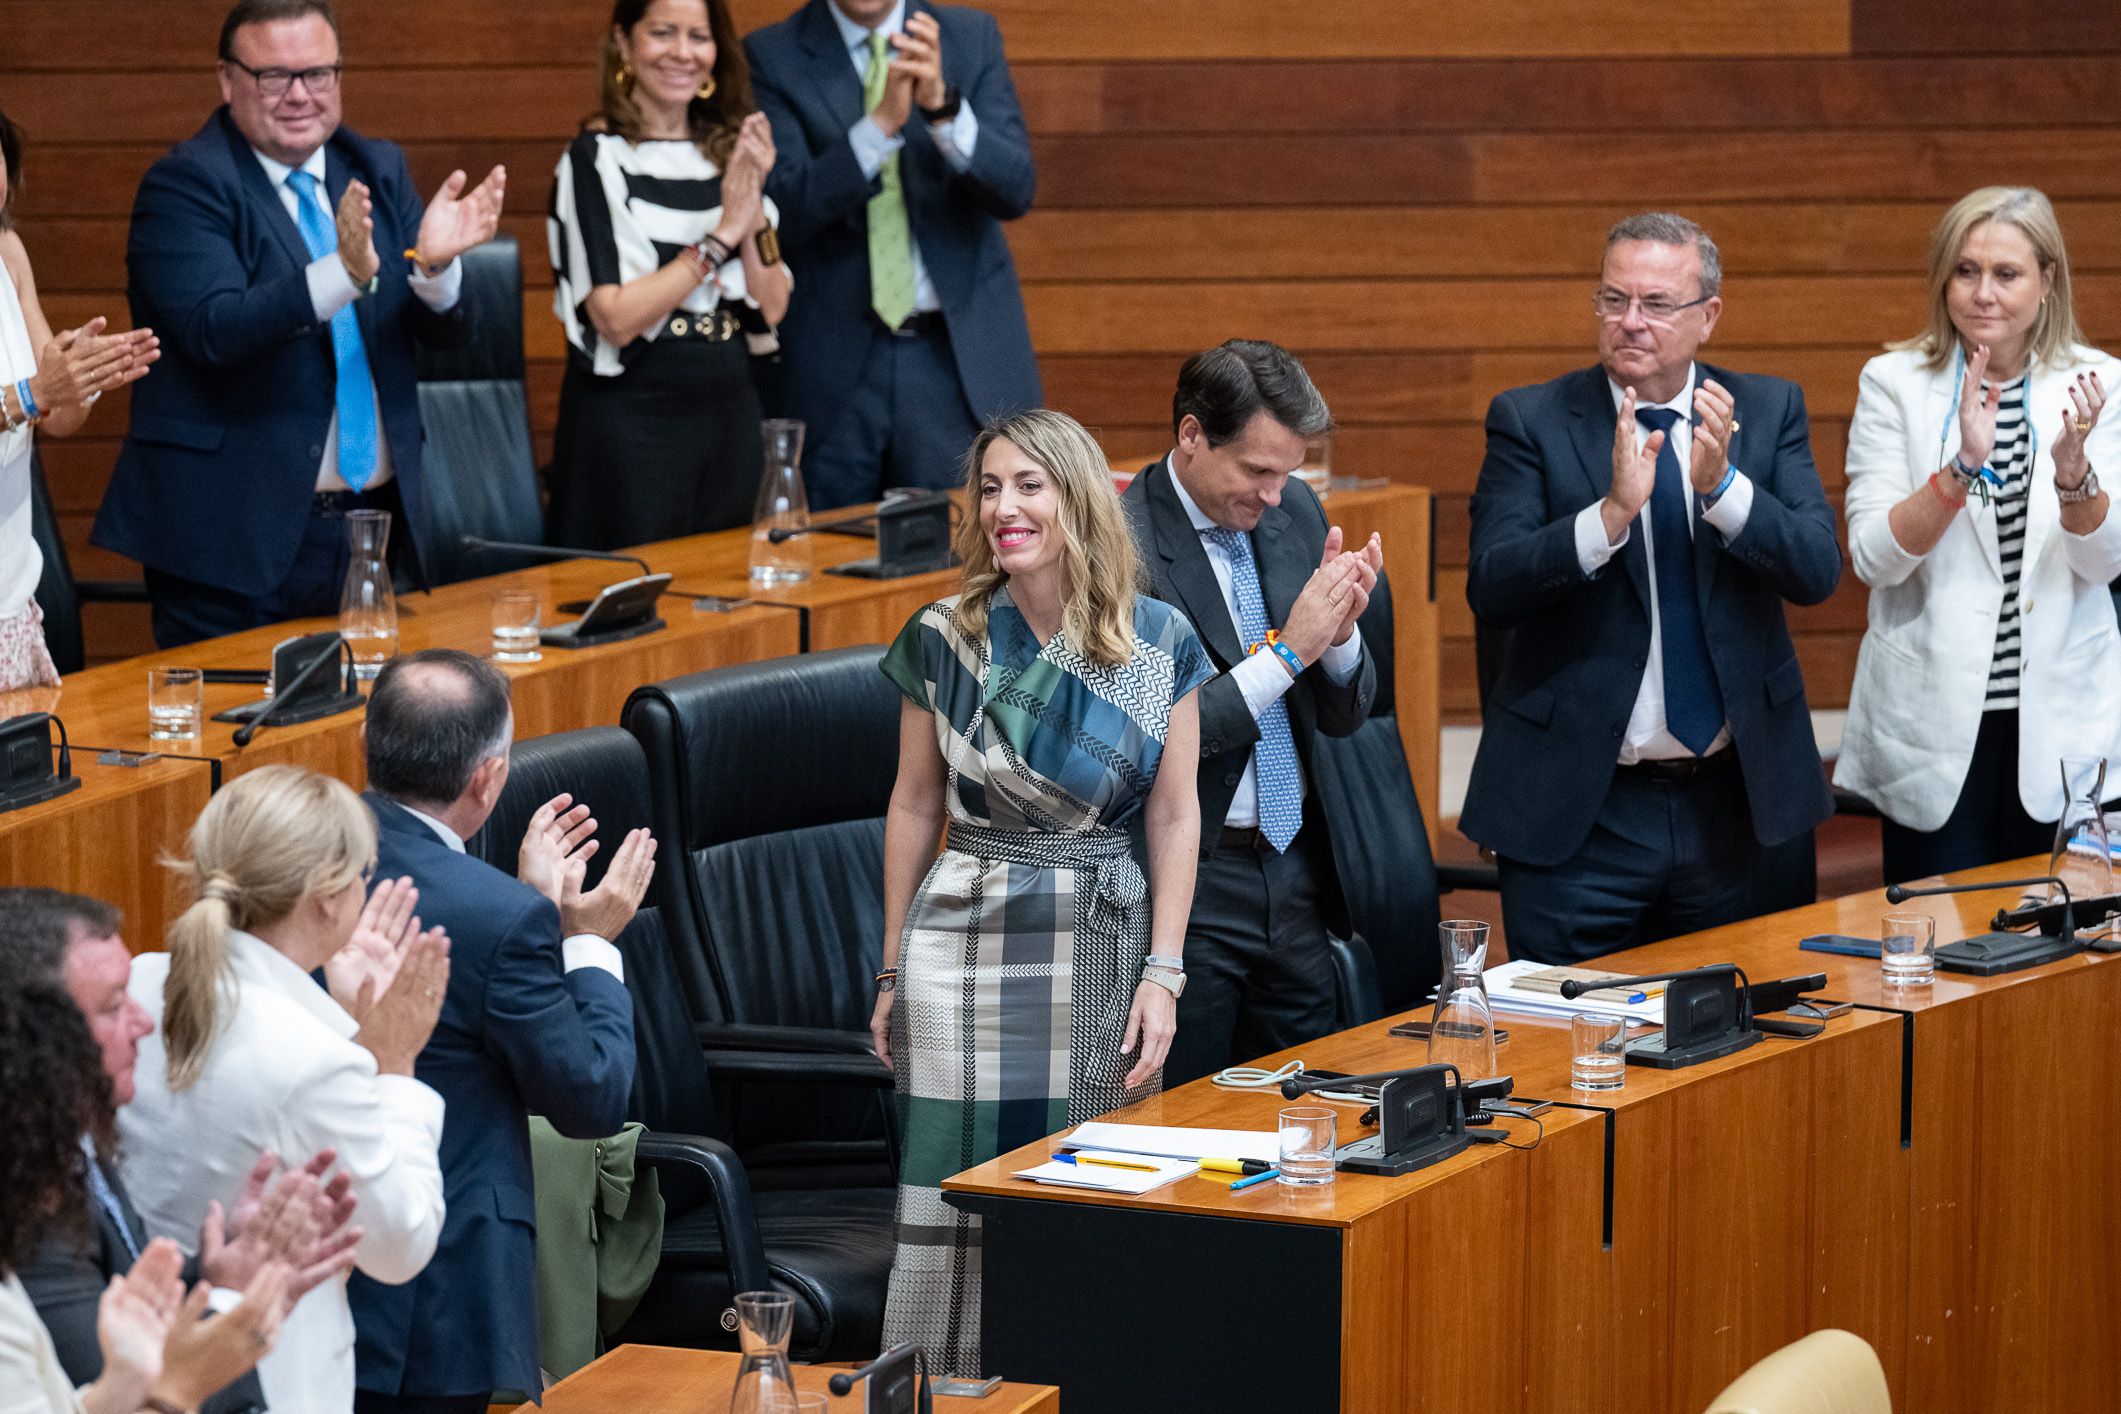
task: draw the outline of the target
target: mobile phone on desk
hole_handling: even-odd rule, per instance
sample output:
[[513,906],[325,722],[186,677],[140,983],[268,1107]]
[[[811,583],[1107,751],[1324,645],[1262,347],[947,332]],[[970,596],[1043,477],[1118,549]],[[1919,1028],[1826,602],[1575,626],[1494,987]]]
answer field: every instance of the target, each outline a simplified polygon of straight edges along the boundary
[[1799,949],[1842,955],[1875,959],[1880,957],[1881,946],[1879,940],[1836,934],[1819,934],[1800,939]]

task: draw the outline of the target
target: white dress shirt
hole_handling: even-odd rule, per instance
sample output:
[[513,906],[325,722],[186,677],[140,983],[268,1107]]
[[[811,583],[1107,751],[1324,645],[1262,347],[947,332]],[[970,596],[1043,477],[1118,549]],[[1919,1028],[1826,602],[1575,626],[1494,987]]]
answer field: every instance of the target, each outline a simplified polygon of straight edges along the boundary
[[[1202,544],[1241,644],[1245,635],[1235,595],[1231,557],[1226,549],[1205,533],[1221,528],[1199,508],[1166,457],[1165,467],[1180,501],[1196,531],[1202,533]],[[1251,654],[1230,671],[1255,719],[1291,687],[1295,679],[1277,654],[1265,651]],[[1253,828],[1259,823],[1256,761],[1249,755],[1223,824],[1235,828]],[[1339,686],[1350,682],[1361,664],[1362,636],[1358,625],[1343,644],[1328,647],[1320,659],[1330,680]],[[1296,763],[1299,797],[1308,791],[1300,756]]]
[[[1574,525],[1578,561],[1586,576],[1594,574],[1625,546],[1633,529],[1640,527],[1648,565],[1650,632],[1646,667],[1618,758],[1622,766],[1645,760],[1688,758],[1695,755],[1668,730],[1665,710],[1660,620],[1652,528],[1646,505],[1617,541],[1607,542],[1600,509],[1602,502],[1595,501],[1578,514]],[[1748,519],[1755,489],[1749,478],[1734,469],[1731,484],[1713,506],[1703,510],[1688,473],[1696,366],[1690,366],[1687,381],[1675,398],[1663,403],[1637,402],[1638,412],[1660,407],[1678,411],[1680,418],[1670,435],[1686,491],[1691,535],[1696,516],[1721,533],[1726,543],[1738,538]],[[1732,741],[1727,720],[1703,755],[1714,754]],[[1617,416],[1625,396],[1625,388],[1608,378]],[[1638,418],[1635,432],[1638,451],[1652,432]]]
[[[305,271],[315,318],[320,326],[328,324],[334,315],[361,294],[335,250],[311,261]],[[461,293],[462,270],[460,261],[454,261],[430,278],[411,272],[407,279],[414,293],[435,312],[445,312],[455,305]],[[341,491],[351,489],[338,470],[338,421],[335,409],[326,434],[315,486],[316,491]],[[252,149],[298,232],[301,226],[298,192],[286,180],[295,169]],[[377,464],[367,486],[380,486],[394,476],[379,398],[376,407]],[[327,155],[321,146],[300,167],[314,179],[327,222],[336,223],[325,184]]]
[[[963,173],[970,168],[979,128],[969,99],[965,99],[953,119],[927,125],[931,136],[952,171]],[[894,35],[904,32],[905,0],[900,0],[874,32],[851,21],[835,3],[827,7],[843,38],[859,80],[867,71],[870,60],[869,41],[871,33]],[[849,129],[849,139],[866,180],[875,180],[886,159],[904,146],[903,133],[887,136],[873,119],[866,114]],[[940,303],[915,239],[912,244],[915,283],[914,312],[939,311]]]
[[[580,934],[564,937],[562,945],[563,971],[570,972],[585,966],[594,966],[606,971],[623,985],[624,981],[623,956],[613,943],[596,934]],[[452,829],[438,819],[400,801],[396,803],[433,831],[449,849],[459,854],[466,853],[465,841]]]
[[[438,1156],[445,1107],[441,1096],[416,1078],[379,1073],[374,1056],[354,1039],[358,1025],[299,965],[258,937],[232,929],[227,940],[230,985],[221,995],[221,1029],[198,1082],[179,1094],[169,1092],[162,1022],[170,954],[157,952],[134,957],[129,991],[156,1023],[139,1047],[135,1100],[119,1110],[124,1178],[150,1235],[167,1236],[191,1252],[210,1201],[232,1208],[259,1153],[271,1149],[287,1167],[300,1165],[321,1148],[337,1150],[336,1172],[349,1174],[363,1236],[355,1250],[358,1269],[385,1283],[403,1283],[419,1273],[433,1255],[446,1214]],[[306,1293],[283,1324],[277,1345],[257,1365],[267,1400],[275,1414],[347,1414],[354,1397],[354,1326],[342,1276]]]

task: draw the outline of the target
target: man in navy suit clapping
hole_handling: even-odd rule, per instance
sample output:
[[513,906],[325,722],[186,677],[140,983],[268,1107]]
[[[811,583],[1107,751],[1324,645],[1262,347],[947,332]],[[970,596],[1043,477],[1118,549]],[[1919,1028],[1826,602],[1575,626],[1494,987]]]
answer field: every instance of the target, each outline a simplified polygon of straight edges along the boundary
[[357,1275],[348,1289],[357,1329],[357,1414],[482,1414],[494,1388],[540,1390],[533,1181],[527,1117],[538,1113],[569,1138],[599,1138],[621,1129],[635,1069],[632,1012],[615,940],[635,915],[654,871],[655,842],[646,829],[630,832],[595,890],[581,889],[595,823],[564,794],[535,814],[520,855],[520,880],[463,851],[493,810],[508,776],[513,725],[508,679],[488,661],[456,650],[428,650],[388,661],[374,683],[364,732],[370,790],[365,797],[378,824],[378,879],[413,878],[423,920],[450,932],[451,976],[439,1023],[417,1062],[416,1076],[444,1097],[446,1110],[440,1153],[448,1215],[434,1259],[413,1282],[391,1287]]

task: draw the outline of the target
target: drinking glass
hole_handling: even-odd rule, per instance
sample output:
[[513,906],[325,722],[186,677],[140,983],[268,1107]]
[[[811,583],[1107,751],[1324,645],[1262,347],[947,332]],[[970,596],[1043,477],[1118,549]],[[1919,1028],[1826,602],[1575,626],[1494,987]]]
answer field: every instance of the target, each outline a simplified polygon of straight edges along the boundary
[[1476,920],[1451,920],[1439,924],[1439,937],[1443,958],[1443,982],[1439,990],[1429,1039],[1428,1064],[1448,1063],[1456,1066],[1463,1081],[1492,1077],[1496,1072],[1495,1025],[1483,975],[1489,925]]
[[787,1353],[792,1333],[793,1298],[780,1292],[738,1293],[734,1302],[738,1317],[742,1358],[729,1408],[731,1414],[778,1414],[784,1410],[800,1408]]
[[1881,960],[1884,982],[1889,986],[1918,986],[1931,984],[1934,980],[1935,919],[1927,914],[1902,912],[1884,914],[1881,923]]
[[1322,434],[1305,440],[1303,461],[1296,473],[1322,501],[1328,496],[1331,485],[1331,434]]
[[1624,1086],[1626,1018],[1580,1013],[1571,1017],[1571,1083],[1573,1088],[1595,1091],[1616,1090]]
[[539,649],[540,600],[536,593],[523,590],[500,590],[494,594],[492,604],[492,657],[498,662],[525,663],[542,661]]
[[[749,575],[755,586],[800,582],[811,576],[812,554],[807,498],[799,463],[806,424],[796,420],[769,419],[761,423],[766,456],[755,505]],[[802,532],[775,544],[772,532]]]
[[[2102,806],[2107,761],[2103,758],[2063,758],[2060,764],[2066,802],[2057,826],[2048,874],[2063,879],[2071,898],[2079,901],[2111,894],[2114,890],[2110,836]],[[2109,920],[2077,930],[2081,938],[2109,933],[2115,925]],[[2050,901],[2059,901],[2062,892],[2050,885]]]
[[399,633],[394,594],[386,556],[391,517],[388,511],[363,509],[346,513],[349,542],[349,563],[339,608],[339,630],[351,652],[357,679],[372,680],[384,662],[397,653]]
[[184,667],[158,667],[149,669],[149,737],[153,740],[195,740],[201,735],[204,679],[203,669]]
[[791,1401],[776,1397],[768,1407],[770,1414],[826,1414],[828,1403],[826,1395],[797,1391]]
[[1331,1184],[1335,1177],[1336,1147],[1336,1117],[1334,1111],[1321,1107],[1302,1106],[1282,1109],[1279,1113],[1280,1157],[1278,1183],[1290,1186],[1315,1186]]

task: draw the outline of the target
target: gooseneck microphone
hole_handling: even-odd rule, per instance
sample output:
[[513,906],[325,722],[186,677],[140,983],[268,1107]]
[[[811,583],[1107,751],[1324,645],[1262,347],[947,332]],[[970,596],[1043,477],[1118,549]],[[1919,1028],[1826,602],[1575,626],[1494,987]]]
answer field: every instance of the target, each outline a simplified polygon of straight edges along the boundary
[[793,537],[873,517],[878,513],[875,509],[866,509],[828,519],[814,520],[807,526],[798,528],[776,527],[768,532],[769,543],[778,545]]
[[2074,902],[2067,884],[2056,876],[2041,876],[2033,878],[1960,884],[1913,889],[1897,884],[1889,886],[1886,892],[1888,902],[1898,904],[1910,898],[1953,894],[2050,884],[2061,890],[2063,897],[2063,908],[2058,943],[2075,943]]
[[[1376,1084],[1413,1077],[1429,1067],[1424,1066],[1363,1075],[1304,1079],[1292,1078],[1281,1083],[1281,1093],[1285,1099],[1293,1100],[1317,1090],[1343,1090],[1363,1084]],[[1464,1084],[1462,1074],[1454,1064],[1442,1063],[1451,1073],[1457,1083]]]
[[343,639],[316,654],[285,687],[275,687],[274,702],[250,722],[238,728],[231,737],[237,747],[246,747],[259,731],[271,723],[274,716],[291,702],[299,700],[301,690],[325,663],[338,665],[346,648]]
[[1561,983],[1560,994],[1565,999],[1574,1000],[1589,992],[1612,990],[1620,991],[1634,989],[1645,983],[1724,976],[1733,976],[1741,992],[1749,995],[1751,985],[1743,970],[1735,964],[1725,963],[1653,974],[1589,981],[1570,979]]
[[459,537],[460,547],[475,553],[496,550],[527,554],[553,560],[562,560],[579,558],[637,564],[644,576],[654,573],[645,560],[636,556],[577,548],[491,540],[466,534]]

